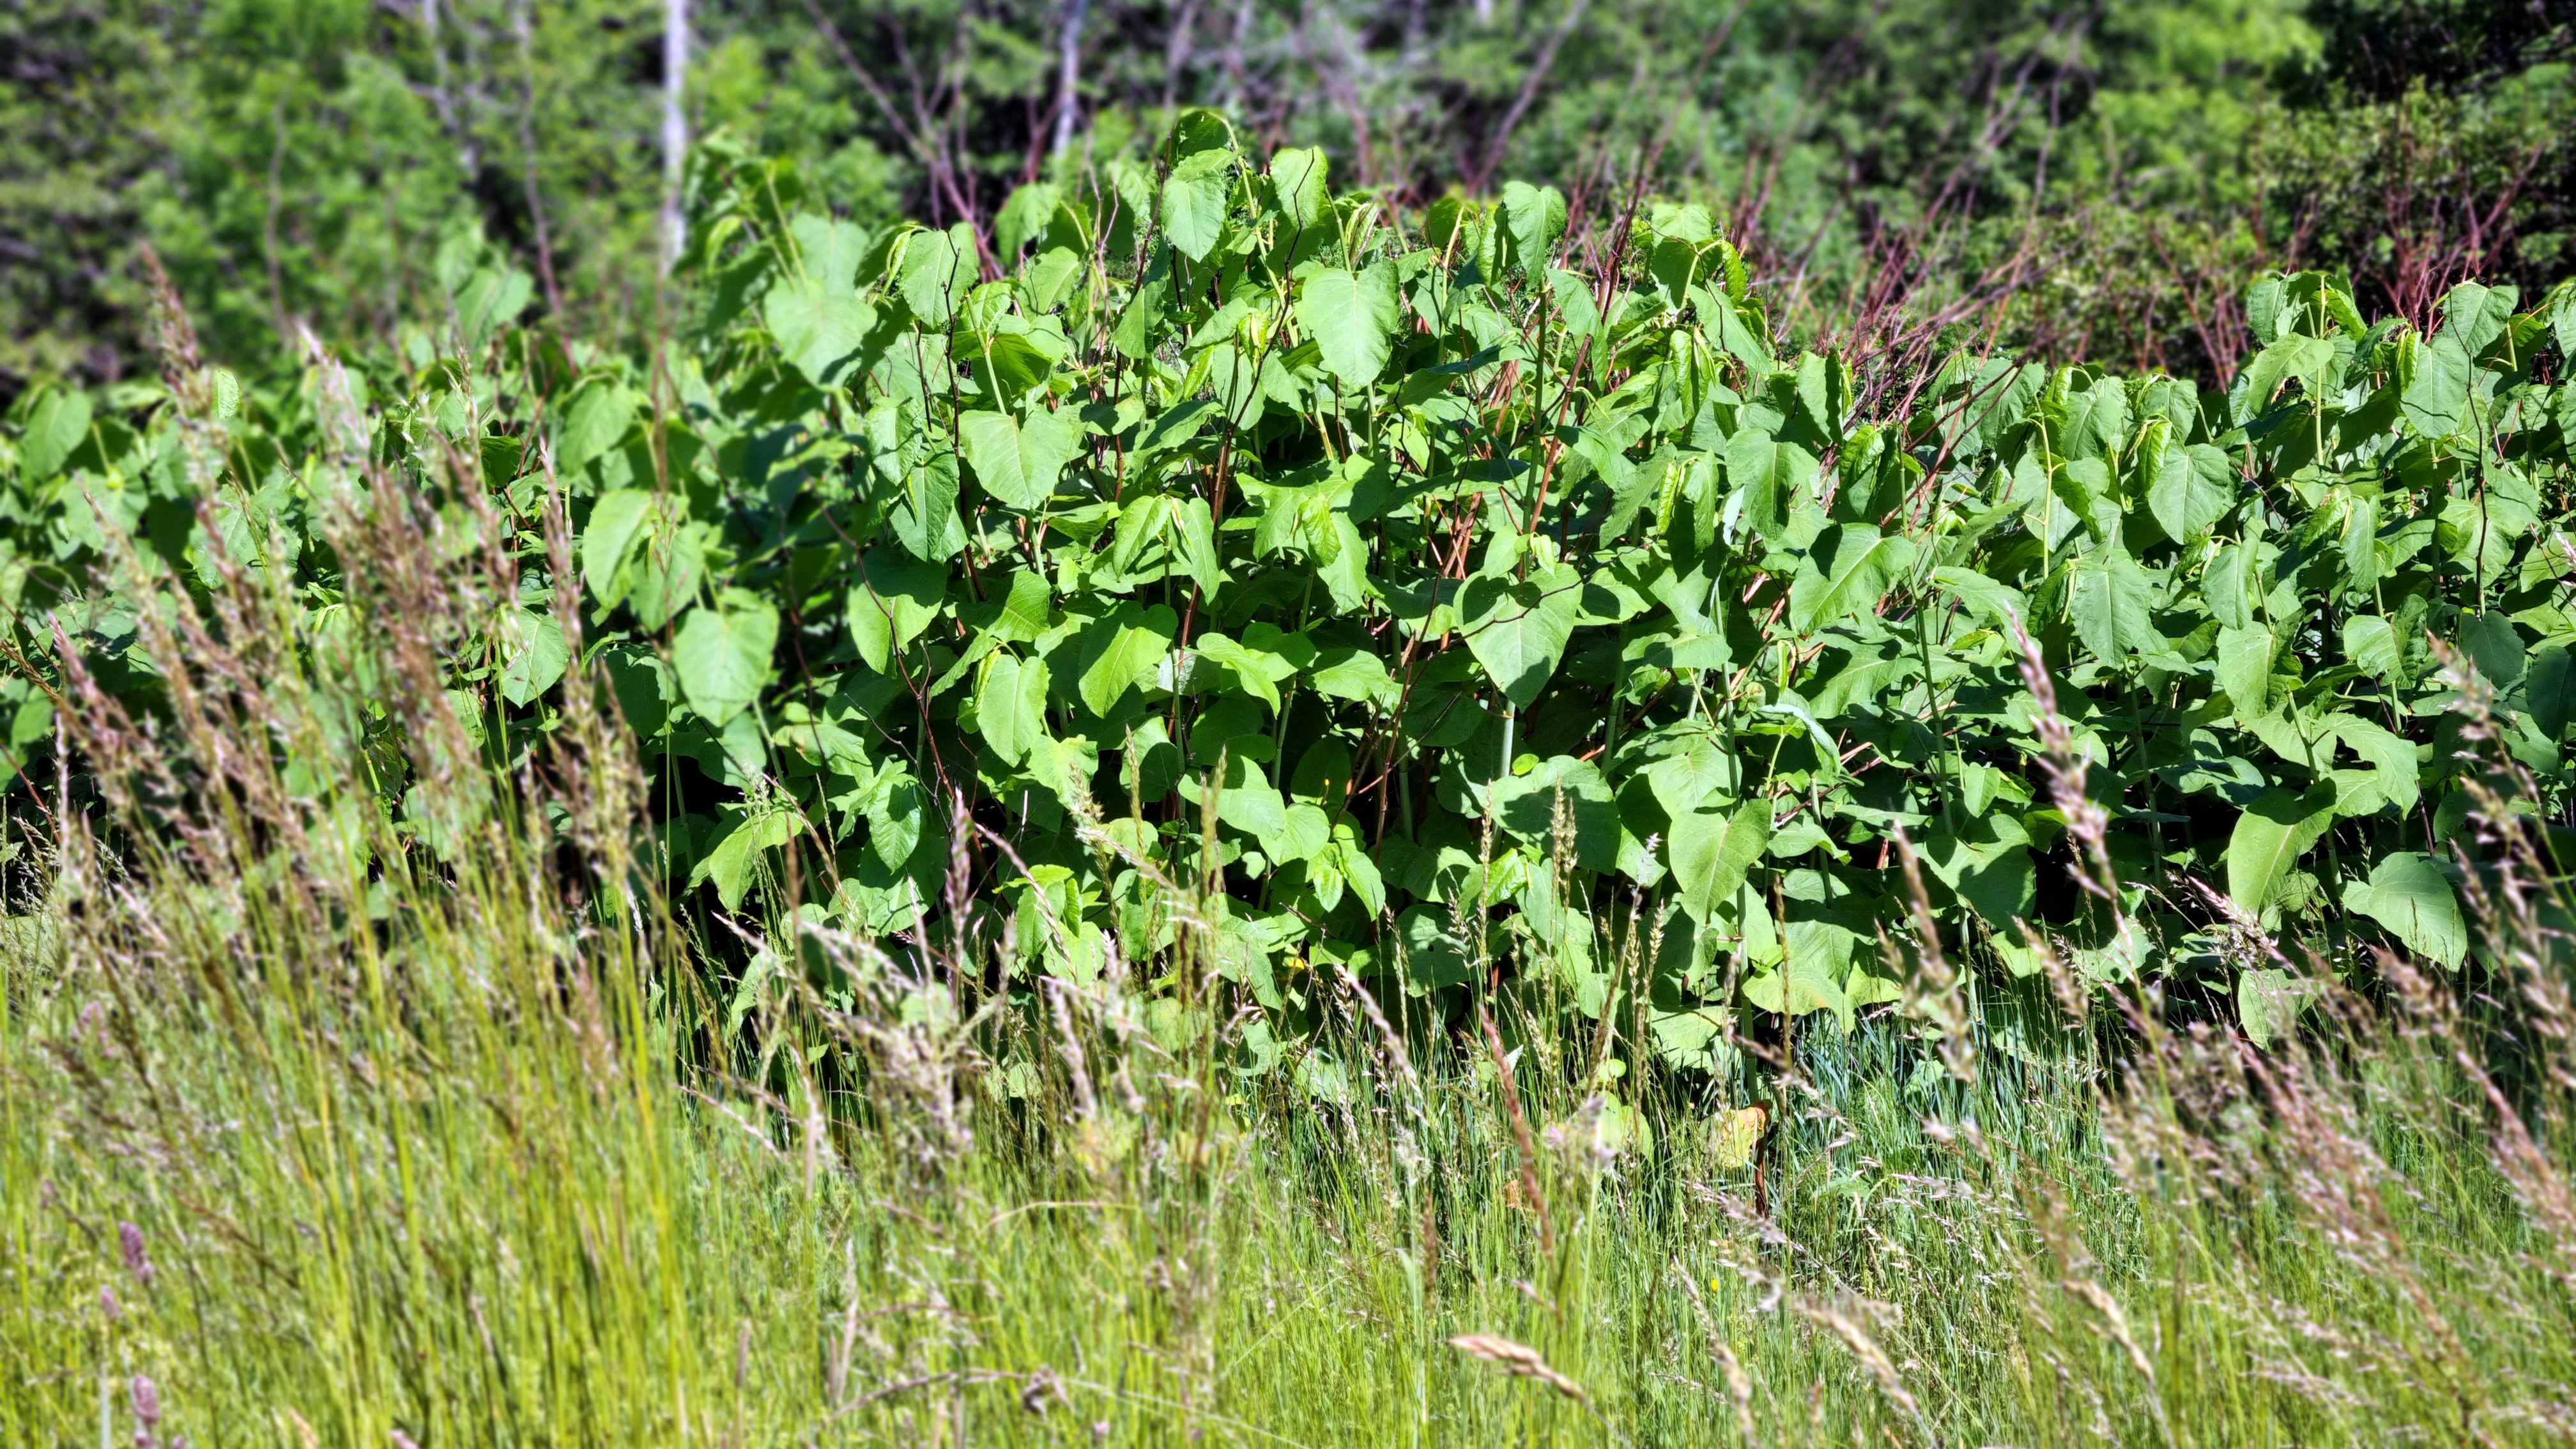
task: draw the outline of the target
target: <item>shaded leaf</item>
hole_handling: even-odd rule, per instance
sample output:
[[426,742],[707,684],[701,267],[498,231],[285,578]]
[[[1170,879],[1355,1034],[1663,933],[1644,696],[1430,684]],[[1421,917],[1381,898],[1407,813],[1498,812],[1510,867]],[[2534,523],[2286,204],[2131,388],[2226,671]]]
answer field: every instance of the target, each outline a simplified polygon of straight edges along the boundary
[[2415,852],[2396,852],[2382,858],[2373,869],[2368,883],[2348,886],[2343,893],[2343,904],[2386,927],[2415,954],[2453,968],[2462,964],[2468,950],[2468,935],[2457,898],[2445,873],[2431,856]]

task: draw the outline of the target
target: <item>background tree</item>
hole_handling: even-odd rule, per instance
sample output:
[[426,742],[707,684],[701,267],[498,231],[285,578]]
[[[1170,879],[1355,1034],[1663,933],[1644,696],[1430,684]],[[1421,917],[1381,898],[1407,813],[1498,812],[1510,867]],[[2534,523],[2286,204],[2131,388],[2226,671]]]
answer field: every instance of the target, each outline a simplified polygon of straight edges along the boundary
[[[820,205],[869,227],[900,215],[988,230],[1015,187],[1144,153],[1181,105],[1222,107],[1251,149],[1320,145],[1341,177],[1412,201],[1514,175],[1565,189],[1580,226],[1612,219],[1638,187],[1712,206],[1744,245],[1792,333],[1891,344],[1976,312],[2001,341],[2216,376],[2237,360],[2236,297],[2259,268],[2319,265],[2348,272],[2369,302],[2414,315],[2468,271],[2538,285],[2568,270],[2571,7],[2436,0],[1973,0],[1225,0],[700,0],[680,125],[796,161]],[[433,259],[450,240],[484,238],[517,260],[560,334],[613,346],[662,328],[657,241],[664,229],[669,6],[650,0],[206,0],[19,0],[1,14],[0,157],[0,397],[48,375],[107,380],[132,372],[130,249],[150,239],[197,310],[216,356],[251,358],[293,316],[331,338],[390,345],[451,315]]]

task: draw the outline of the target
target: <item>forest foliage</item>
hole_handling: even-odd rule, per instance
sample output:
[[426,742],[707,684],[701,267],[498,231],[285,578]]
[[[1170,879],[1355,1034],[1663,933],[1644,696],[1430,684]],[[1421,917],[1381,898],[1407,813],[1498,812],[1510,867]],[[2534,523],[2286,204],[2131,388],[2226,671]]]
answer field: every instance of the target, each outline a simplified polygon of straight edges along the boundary
[[[696,0],[680,82],[684,129],[799,162],[812,208],[864,226],[969,221],[989,247],[1000,206],[1027,181],[1096,184],[1111,163],[1146,164],[1181,108],[1213,104],[1236,118],[1253,150],[1320,147],[1340,181],[1416,207],[1452,192],[1487,201],[1507,176],[1559,187],[1580,234],[1613,217],[1632,190],[1706,207],[1741,248],[1786,332],[1805,340],[1930,320],[2062,360],[2157,366],[2210,383],[2232,374],[2244,349],[2243,289],[2262,271],[2342,270],[2364,308],[2430,327],[2441,294],[2470,277],[2538,292],[2570,272],[2571,13],[2562,1],[2505,7],[2427,0],[1858,3],[1854,0],[1418,0],[1293,5],[1162,0]],[[247,373],[281,357],[299,318],[335,347],[394,347],[445,320],[435,254],[486,237],[531,276],[536,302],[559,335],[630,350],[686,324],[660,286],[667,5],[635,0],[210,0],[29,1],[0,13],[0,348],[0,403],[41,379],[98,383],[147,372],[134,248],[152,244],[189,304],[212,355]]]

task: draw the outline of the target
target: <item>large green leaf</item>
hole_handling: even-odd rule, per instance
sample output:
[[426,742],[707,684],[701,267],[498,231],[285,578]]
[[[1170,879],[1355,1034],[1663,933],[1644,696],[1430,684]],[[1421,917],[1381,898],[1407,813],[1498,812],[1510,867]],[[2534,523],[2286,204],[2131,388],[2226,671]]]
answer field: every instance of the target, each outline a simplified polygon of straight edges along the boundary
[[1132,688],[1151,687],[1178,625],[1173,610],[1159,604],[1148,608],[1130,605],[1089,627],[1083,635],[1083,669],[1078,681],[1078,692],[1085,705],[1098,717],[1110,718],[1117,703]]
[[1080,453],[1083,438],[1079,426],[1064,414],[1039,407],[1024,420],[992,411],[969,411],[959,415],[959,437],[969,463],[987,492],[1008,506],[1025,512],[1041,509],[1049,502],[1064,466]]
[[1040,734],[1032,743],[1023,769],[1054,796],[1061,807],[1069,811],[1093,808],[1093,782],[1099,768],[1099,751],[1088,737],[1078,735],[1059,739]]
[[658,631],[677,613],[698,597],[705,582],[707,526],[692,522],[673,527],[666,537],[658,531],[639,532],[626,571],[629,588],[625,601],[643,627]]
[[2420,768],[2414,743],[2378,724],[2351,714],[2339,714],[2328,721],[2338,739],[2371,767],[2379,794],[2402,812],[2414,810],[2419,795]]
[[1519,582],[1483,576],[1470,580],[1458,599],[1468,647],[1498,688],[1515,704],[1525,706],[1536,700],[1557,668],[1579,616],[1581,583],[1570,568],[1563,568]]
[[899,870],[912,858],[924,833],[927,799],[920,783],[900,767],[887,769],[878,779],[867,804],[866,815],[869,828],[869,849],[888,870]]
[[1851,1029],[1854,1008],[1842,984],[1850,969],[1854,939],[1847,929],[1822,921],[1793,921],[1783,931],[1786,958],[1780,966],[1747,980],[1743,989],[1746,999],[1763,1010],[1799,1017],[1819,1010],[1831,1010],[1846,1033]]
[[1331,845],[1331,819],[1318,807],[1304,801],[1285,804],[1275,828],[1257,834],[1265,854],[1278,863],[1312,860]]
[[2562,739],[2571,718],[2576,718],[2576,660],[2564,643],[2550,643],[2532,651],[2525,686],[2526,701],[2533,721],[2545,738],[2554,742]]
[[1784,441],[1751,427],[1744,427],[1733,436],[1727,448],[1727,476],[1732,487],[1742,494],[1745,522],[1767,538],[1782,531],[1797,505],[1811,498],[1818,465],[1815,457],[1797,443]]
[[2492,287],[2466,280],[2453,287],[2444,297],[2441,336],[2457,338],[2471,356],[2481,352],[2506,331],[2518,298],[2517,290],[2510,286]]
[[857,289],[857,270],[869,248],[870,234],[864,226],[812,212],[800,212],[789,223],[789,232],[797,244],[799,263],[806,279],[826,294],[851,296]]
[[992,237],[995,250],[1006,267],[1013,265],[1030,243],[1044,237],[1062,200],[1062,189],[1050,182],[1036,181],[1015,188],[993,217]]
[[1523,181],[1507,182],[1502,191],[1502,210],[1511,239],[1514,256],[1534,279],[1543,275],[1554,247],[1567,228],[1568,214],[1566,198],[1554,187],[1534,187]]
[[862,345],[877,323],[874,309],[855,295],[830,291],[813,282],[781,281],[768,292],[763,301],[763,320],[787,360],[817,386],[832,386],[846,380],[858,366]]
[[2011,932],[2015,918],[2030,916],[2036,899],[2036,866],[2026,845],[2012,844],[1991,849],[1961,871],[1954,889],[1994,931]]
[[1760,859],[1772,836],[1771,806],[1767,798],[1755,798],[1741,803],[1731,815],[1702,809],[1673,817],[1668,853],[1684,905],[1693,919],[1705,925],[1711,923],[1719,906],[1732,900],[1745,881],[1747,870]]
[[2027,616],[2027,602],[2019,591],[1972,570],[1953,566],[1944,566],[1935,570],[1931,576],[1932,583],[1976,615],[1997,626],[2023,621]]
[[2343,648],[2348,660],[2368,677],[2392,681],[2402,660],[2395,629],[2387,619],[2374,615],[2354,615],[2344,622],[2341,633]]
[[1174,167],[1162,190],[1162,220],[1164,231],[1173,246],[1193,261],[1204,261],[1223,233],[1231,203],[1235,157],[1231,150],[1213,149],[1193,153]]
[[966,546],[965,531],[957,512],[958,482],[955,455],[941,450],[906,471],[901,485],[889,490],[885,505],[890,531],[907,550],[927,561],[938,562],[951,558]]
[[656,514],[655,496],[650,490],[630,488],[607,491],[594,502],[580,539],[582,578],[587,592],[603,607],[615,605],[625,594],[619,572],[636,540]]
[[2118,452],[2126,434],[2128,414],[2125,386],[2115,380],[2106,379],[2067,397],[2062,421],[2051,440],[2052,450],[2064,459],[2098,459]]
[[865,552],[847,598],[847,615],[854,641],[871,669],[885,673],[892,652],[908,646],[936,616],[946,590],[948,571],[946,565],[926,562],[901,551],[881,548]]
[[494,331],[515,321],[533,298],[533,278],[525,271],[515,267],[477,269],[455,293],[453,301],[456,321],[470,351],[481,349]]
[[2246,1037],[2258,1047],[2268,1049],[2276,1037],[2288,1033],[2315,990],[2312,985],[2294,980],[2288,973],[2278,968],[2250,968],[2241,973],[2235,993],[2240,1023]]
[[1002,758],[1015,766],[1026,760],[1031,749],[1047,737],[1044,709],[1051,675],[1045,660],[1021,660],[1005,653],[993,660],[975,700],[978,731]]
[[973,230],[961,221],[945,232],[922,231],[906,236],[897,290],[922,326],[944,332],[956,318],[957,310],[978,274]]
[[1874,611],[1891,586],[1913,563],[1915,546],[1901,535],[1882,535],[1876,528],[1863,524],[1844,524],[1828,530],[1802,565],[1792,584],[1789,597],[1790,622],[1803,634],[1853,614]]
[[1507,775],[1493,783],[1488,794],[1498,821],[1507,831],[1552,853],[1560,843],[1556,837],[1557,809],[1561,798],[1571,838],[1560,842],[1571,850],[1573,862],[1585,870],[1606,871],[1617,865],[1620,818],[1610,787],[1595,764],[1566,755],[1557,755],[1537,764],[1525,775]]
[[2467,407],[2473,364],[2469,354],[2458,338],[2446,335],[2427,341],[2409,337],[2401,343],[2399,371],[2405,382],[2400,395],[2402,414],[2420,433],[2436,438],[2449,435],[2461,427]]
[[1217,813],[1221,822],[1260,838],[1272,836],[1287,829],[1288,802],[1264,777],[1240,760],[1233,760],[1231,773],[1241,776],[1239,781],[1228,783],[1217,795]]
[[1342,269],[1327,268],[1310,273],[1301,285],[1295,309],[1302,328],[1320,349],[1325,368],[1346,388],[1361,389],[1376,381],[1392,354],[1389,334],[1399,317],[1392,270],[1381,265],[1357,275]]
[[1296,664],[1276,653],[1246,646],[1221,633],[1211,632],[1200,635],[1191,647],[1208,661],[1225,667],[1233,673],[1240,688],[1276,712],[1283,702],[1277,686],[1296,673]]
[[642,398],[621,383],[601,378],[586,385],[572,398],[558,442],[557,466],[565,473],[578,473],[593,459],[615,447],[633,424]]
[[60,471],[71,454],[86,440],[92,427],[93,409],[88,396],[80,391],[48,390],[41,392],[28,411],[25,431],[19,441],[18,461],[21,481],[29,485],[45,482]]
[[2117,547],[2097,550],[2078,559],[2071,572],[2068,600],[2069,612],[2079,638],[2098,659],[2114,663],[2139,650],[2161,650],[2165,644],[2150,622],[2155,587],[2144,569],[2124,550]]
[[2171,538],[2186,542],[2202,536],[2233,509],[2241,495],[2236,469],[2223,451],[2206,443],[2166,450],[2147,494],[2149,510]]
[[738,909],[753,882],[762,853],[792,840],[802,822],[792,809],[767,807],[748,810],[692,868],[691,886],[713,880],[725,910]]
[[2324,340],[2295,333],[2284,336],[2270,344],[2250,363],[2242,380],[2248,416],[2261,412],[2283,385],[2297,379],[2312,397],[2325,393],[2336,356],[2334,345]]
[[2226,627],[2251,628],[2262,616],[2261,555],[2253,539],[2249,541],[2228,544],[2219,548],[2206,567],[2202,579],[2203,600],[2212,616]]
[[2224,851],[2229,895],[2245,910],[2259,915],[2272,904],[2298,862],[2332,823],[2338,792],[2333,782],[2323,782],[2298,795],[2276,788],[2265,792],[2242,813]]
[[2460,641],[2479,672],[2500,688],[2508,688],[2520,680],[2526,667],[2527,650],[2513,619],[2499,611],[2492,610],[2466,621],[2461,628]]
[[2251,720],[2268,714],[2273,661],[2277,651],[2277,641],[2270,628],[2257,625],[2246,628],[2223,628],[2218,635],[2215,648],[2215,660],[2218,682],[2240,718]]
[[1330,213],[1330,197],[1327,184],[1328,160],[1322,148],[1283,148],[1272,155],[1267,168],[1279,206],[1293,225],[1304,230],[1318,227]]
[[2367,883],[2347,886],[2342,903],[2386,927],[2413,952],[2448,967],[2457,967],[2464,960],[2468,946],[2467,930],[2452,885],[2432,856],[2413,852],[2395,852],[2379,860]]
[[504,698],[514,705],[527,706],[562,678],[568,662],[567,643],[557,620],[550,615],[515,609],[507,611],[497,632],[504,663],[498,686]]
[[737,590],[728,590],[718,605],[701,605],[691,610],[673,639],[672,662],[688,705],[711,725],[720,728],[750,707],[769,680],[779,624],[777,611],[768,603]]
[[1656,762],[1646,772],[1650,792],[1669,817],[1676,819],[1687,813],[1705,808],[1720,808],[1739,794],[1744,768],[1742,760],[1705,736],[1692,742],[1686,749]]
[[1053,625],[1052,593],[1046,577],[1037,571],[1024,569],[1009,573],[1007,587],[991,591],[999,594],[998,604],[991,607],[989,619],[978,613],[976,620],[1000,642],[1030,643],[1039,640]]

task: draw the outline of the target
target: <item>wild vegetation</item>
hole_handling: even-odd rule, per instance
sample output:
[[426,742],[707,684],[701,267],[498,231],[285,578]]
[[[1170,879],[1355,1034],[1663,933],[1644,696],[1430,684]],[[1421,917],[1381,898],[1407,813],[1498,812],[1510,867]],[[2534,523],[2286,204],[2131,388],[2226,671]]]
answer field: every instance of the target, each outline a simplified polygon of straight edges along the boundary
[[309,332],[277,382],[204,359],[181,295],[146,262],[157,382],[26,392],[7,436],[12,875],[0,1338],[11,1437],[209,1442],[1446,1441],[2538,1441],[2565,1433],[2571,1367],[2566,813],[2576,290],[2458,284],[2421,317],[2370,318],[2340,277],[2279,273],[2245,294],[2246,361],[2225,386],[2020,358],[1920,328],[1797,348],[1742,248],[1703,207],[1506,184],[1494,203],[1334,191],[1323,151],[1268,151],[1201,110],[1140,157],[1016,189],[986,227],[865,226],[815,205],[794,165],[708,142],[686,176],[685,330],[633,355],[571,339],[531,312],[540,281],[466,232],[436,256],[444,325],[345,362]]

